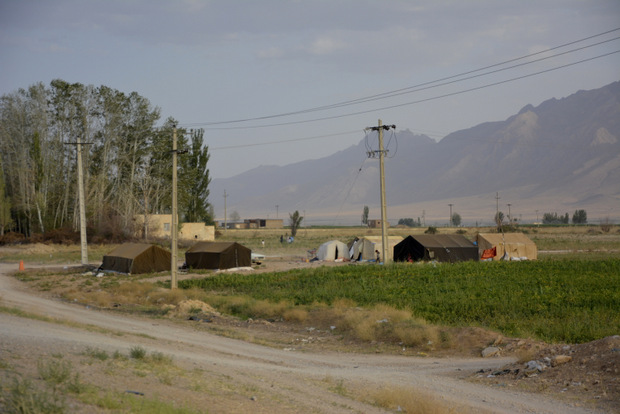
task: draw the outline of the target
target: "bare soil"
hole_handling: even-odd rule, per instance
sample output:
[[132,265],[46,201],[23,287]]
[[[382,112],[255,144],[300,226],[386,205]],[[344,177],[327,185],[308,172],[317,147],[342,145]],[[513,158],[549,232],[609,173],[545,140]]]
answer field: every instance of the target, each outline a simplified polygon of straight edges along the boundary
[[[373,413],[398,411],[398,405],[379,405],[375,392],[382,389],[402,390],[402,394],[417,394],[432,402],[436,412],[543,413],[600,413],[620,412],[620,337],[616,336],[581,345],[547,344],[527,339],[509,338],[478,328],[455,330],[458,345],[448,350],[408,349],[389,344],[356,342],[314,326],[277,321],[256,320],[244,321],[218,313],[207,307],[200,313],[177,310],[172,318],[151,318],[61,301],[54,286],[42,292],[11,276],[17,269],[17,264],[0,264],[0,306],[28,312],[30,316],[0,312],[0,380],[5,396],[12,377],[28,378],[40,382],[36,363],[57,358],[70,362],[84,382],[107,392],[137,392],[140,398],[156,399],[210,413],[246,412],[259,413],[285,412],[298,413]],[[128,355],[135,346],[172,356],[174,363],[166,368],[159,368],[124,359],[96,360],[87,354],[93,348]],[[271,259],[247,272],[283,271],[293,268],[319,266],[327,263],[309,262],[299,256]],[[75,399],[70,400],[69,412],[112,412]],[[489,359],[480,357],[483,347],[494,344],[501,352]],[[539,361],[543,370],[527,369],[528,361]],[[569,362],[553,363],[557,356],[570,357]],[[205,275],[179,274],[180,278],[201,277]],[[348,263],[329,263],[334,266]]]

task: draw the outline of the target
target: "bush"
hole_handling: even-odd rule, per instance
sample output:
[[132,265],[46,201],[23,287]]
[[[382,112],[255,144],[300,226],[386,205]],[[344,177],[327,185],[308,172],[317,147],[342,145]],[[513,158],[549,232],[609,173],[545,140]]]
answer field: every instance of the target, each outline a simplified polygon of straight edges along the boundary
[[21,244],[26,242],[26,239],[24,235],[20,233],[12,232],[8,232],[1,236],[0,239],[0,245],[2,245]]
[[143,360],[146,356],[147,352],[143,347],[139,346],[135,346],[130,349],[130,358],[139,360]]
[[437,234],[438,232],[437,228],[433,226],[429,226],[427,230],[425,230],[424,234]]

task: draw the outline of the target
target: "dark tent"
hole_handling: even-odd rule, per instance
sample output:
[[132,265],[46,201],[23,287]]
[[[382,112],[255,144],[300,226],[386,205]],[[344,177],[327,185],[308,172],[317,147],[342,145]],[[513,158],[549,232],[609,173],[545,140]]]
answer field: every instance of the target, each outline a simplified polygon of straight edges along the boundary
[[186,264],[189,268],[198,269],[225,269],[237,267],[247,267],[251,266],[251,250],[244,246],[235,242],[198,242],[185,252]]
[[475,261],[479,260],[477,247],[465,237],[461,235],[416,235],[407,237],[394,247],[394,261],[401,261],[436,260],[440,262],[453,262],[471,260]]
[[166,271],[171,269],[171,253],[161,247],[149,244],[135,243],[126,243],[118,247],[103,257],[103,262],[101,268],[103,270],[125,273],[137,274]]

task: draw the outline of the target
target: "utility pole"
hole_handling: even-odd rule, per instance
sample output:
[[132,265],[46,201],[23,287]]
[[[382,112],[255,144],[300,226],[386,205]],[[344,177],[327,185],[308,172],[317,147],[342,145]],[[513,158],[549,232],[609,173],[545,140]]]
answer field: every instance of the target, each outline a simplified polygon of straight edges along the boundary
[[177,130],[175,125],[173,131],[172,156],[172,203],[171,226],[171,289],[177,289],[178,286],[177,281],[177,264],[178,260],[177,231],[178,224],[177,223],[178,219],[177,214]]
[[495,196],[496,202],[496,223],[501,232],[502,229],[501,222],[499,215],[499,198],[500,200],[499,194],[500,193],[496,192],[496,198]]
[[449,227],[452,227],[453,226],[452,215],[452,208],[453,204],[449,204],[450,210],[449,223]]
[[365,128],[367,130],[378,131],[379,141],[379,150],[377,151],[370,151],[367,156],[376,156],[376,153],[378,152],[380,165],[380,181],[381,203],[381,215],[382,237],[382,247],[381,258],[384,263],[388,263],[388,244],[387,221],[387,211],[385,191],[385,179],[384,162],[385,152],[383,142],[383,131],[391,128],[395,129],[396,125],[382,125],[381,118],[378,121],[378,126]]
[[172,198],[171,231],[171,289],[175,289],[178,287],[177,280],[178,256],[178,247],[177,243],[178,233],[178,218],[177,185],[177,157],[179,154],[183,154],[187,152],[187,150],[178,151],[177,146],[177,130],[176,125],[173,128],[172,159]]
[[223,194],[224,200],[224,230],[226,233],[227,227],[227,199],[228,195],[226,192],[226,190],[224,190],[224,196]]
[[279,205],[275,205],[276,211],[276,219],[278,219],[278,217]]
[[82,150],[82,145],[89,145],[93,143],[82,143],[79,135],[78,135],[75,142],[65,143],[68,145],[76,145],[77,155],[78,185],[79,210],[80,224],[81,255],[81,261],[82,265],[87,265],[88,263],[87,239],[85,205],[85,194],[83,180]]

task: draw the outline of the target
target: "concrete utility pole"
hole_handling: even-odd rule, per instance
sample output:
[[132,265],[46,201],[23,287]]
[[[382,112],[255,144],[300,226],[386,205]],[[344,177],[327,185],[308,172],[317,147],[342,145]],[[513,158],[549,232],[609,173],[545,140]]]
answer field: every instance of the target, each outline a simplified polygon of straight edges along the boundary
[[453,226],[452,215],[452,208],[453,204],[449,204],[450,210],[449,223],[449,227],[452,227]]
[[177,264],[178,260],[177,231],[178,224],[177,223],[178,219],[177,214],[177,131],[176,126],[173,129],[172,156],[172,203],[171,226],[171,251],[172,255],[171,260],[171,289],[175,289],[178,287],[177,280]]
[[178,154],[183,154],[187,152],[186,150],[180,151],[177,150],[177,130],[175,125],[173,129],[172,156],[172,206],[171,229],[171,289],[175,289],[178,287],[177,280],[178,256],[178,246],[177,242],[178,234],[177,181],[177,158]]
[[224,196],[223,194],[224,200],[224,230],[226,233],[227,225],[227,199],[228,195],[226,192],[226,190],[224,190]]
[[376,156],[376,153],[378,152],[380,165],[380,181],[381,203],[381,215],[382,237],[382,247],[381,258],[384,263],[388,263],[388,244],[387,221],[387,211],[385,189],[385,180],[384,161],[385,153],[383,141],[383,131],[391,128],[395,129],[396,125],[382,125],[381,118],[378,121],[378,126],[374,127],[367,127],[366,130],[378,131],[379,141],[379,150],[377,151],[370,151],[367,156]]
[[502,220],[500,220],[499,213],[499,198],[500,200],[499,194],[500,193],[496,192],[496,198],[495,196],[496,202],[496,223],[498,226],[498,227],[503,234],[502,225]]
[[88,265],[87,237],[86,226],[85,203],[85,194],[83,180],[82,150],[82,145],[89,145],[92,143],[82,143],[78,134],[76,141],[77,142],[65,143],[69,145],[76,145],[77,153],[78,187],[79,206],[80,228],[81,250],[81,261],[82,265]]

